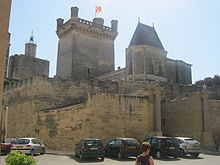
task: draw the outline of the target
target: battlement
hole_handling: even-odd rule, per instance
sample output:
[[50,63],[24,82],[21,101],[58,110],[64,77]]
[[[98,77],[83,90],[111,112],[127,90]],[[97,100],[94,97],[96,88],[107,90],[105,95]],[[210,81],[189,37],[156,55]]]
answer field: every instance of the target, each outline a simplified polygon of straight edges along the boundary
[[84,32],[88,32],[105,37],[109,37],[113,39],[115,39],[118,33],[117,31],[118,21],[116,20],[112,20],[111,23],[111,27],[108,27],[104,25],[104,19],[102,18],[95,18],[94,17],[93,22],[80,18],[78,18],[78,10],[80,10],[76,7],[72,7],[71,10],[71,18],[67,21],[64,24],[64,19],[60,18],[57,19],[57,30],[56,32],[59,38],[63,37],[64,35],[69,34],[72,30],[76,29],[75,30]]
[[4,86],[4,91],[5,93],[16,89],[20,89],[20,88],[28,86],[40,81],[45,80],[43,81],[48,81],[52,79],[53,79],[55,78],[50,78],[46,76],[34,76],[36,77],[32,77],[24,80],[15,81],[13,82],[9,85]]

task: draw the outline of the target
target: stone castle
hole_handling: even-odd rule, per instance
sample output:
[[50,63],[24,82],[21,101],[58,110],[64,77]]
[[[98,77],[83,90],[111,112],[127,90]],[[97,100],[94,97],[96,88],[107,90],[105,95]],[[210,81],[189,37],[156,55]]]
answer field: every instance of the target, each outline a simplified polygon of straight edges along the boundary
[[94,18],[92,22],[79,18],[78,13],[79,9],[76,7],[71,7],[71,18],[65,22],[62,18],[57,19],[57,34],[59,38],[56,76],[53,78],[48,78],[48,72],[49,62],[35,58],[36,46],[32,37],[26,45],[26,51],[25,55],[17,56],[12,56],[10,60],[9,72],[10,78],[20,80],[13,84],[5,87],[4,105],[9,107],[9,117],[8,136],[15,137],[19,137],[30,136],[40,138],[48,147],[59,148],[73,148],[73,144],[77,143],[80,138],[87,137],[96,137],[106,141],[117,136],[126,137],[134,137],[141,140],[154,135],[181,136],[188,136],[198,139],[205,147],[218,147],[220,138],[219,126],[220,108],[220,102],[217,100],[209,100],[209,93],[192,84],[191,73],[191,65],[180,60],[174,60],[167,58],[167,52],[164,48],[156,32],[155,28],[139,23],[132,38],[128,48],[126,48],[126,67],[115,71],[114,58],[114,41],[118,33],[118,20],[111,20],[111,27],[104,26],[104,20],[101,18]]

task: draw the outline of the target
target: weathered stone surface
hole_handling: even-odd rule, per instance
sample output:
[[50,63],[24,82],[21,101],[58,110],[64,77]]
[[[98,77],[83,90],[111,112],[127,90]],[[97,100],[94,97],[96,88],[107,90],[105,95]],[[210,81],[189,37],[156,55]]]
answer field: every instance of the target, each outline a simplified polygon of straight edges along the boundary
[[63,78],[73,78],[76,80],[85,80],[97,77],[114,70],[114,40],[117,36],[117,32],[116,21],[114,23],[114,29],[112,29],[103,25],[104,20],[100,18],[95,18],[94,22],[87,21],[80,18],[78,18],[78,8],[72,8],[72,18],[63,24],[63,20],[58,19],[58,25],[57,34],[59,38],[58,47],[57,67],[57,71],[56,75]]
[[22,80],[36,76],[40,75],[45,76],[49,76],[49,61],[33,57],[26,55],[15,55],[10,57],[9,70],[9,78],[15,79]]
[[212,135],[214,139],[214,142],[217,150],[219,146],[220,148],[220,101],[218,100],[209,100],[208,102],[209,114],[208,118],[210,123],[210,130],[212,131]]
[[[41,79],[37,79],[27,86],[13,89],[7,92],[4,103],[10,107],[9,116],[8,137],[36,137],[42,140],[48,147],[55,148],[67,148],[72,149],[79,139],[85,137],[94,137],[102,139],[104,141],[110,140],[110,138],[119,137],[134,137],[141,140],[149,136],[154,135],[155,123],[154,90],[149,90],[142,92],[135,90],[117,90],[127,92],[126,94],[116,94],[120,92],[104,93],[100,92],[104,83],[99,84],[100,82],[74,84],[67,81]],[[81,94],[82,97],[79,102],[75,102],[74,98],[78,98]],[[126,86],[122,86],[119,88],[126,88],[130,85]],[[107,84],[109,88],[112,83]],[[29,100],[25,98],[29,96]]]
[[[178,98],[171,100],[164,101],[162,105],[162,129],[164,134],[168,136],[179,136],[190,137],[194,138],[198,140],[202,143],[203,146],[213,147],[214,146],[212,134],[212,129],[210,129],[206,131],[205,128],[206,124],[203,115],[204,115],[203,109],[203,105],[202,101],[204,93],[197,92],[199,93],[193,93],[188,96],[189,97],[182,98]],[[207,123],[210,124],[212,123]]]

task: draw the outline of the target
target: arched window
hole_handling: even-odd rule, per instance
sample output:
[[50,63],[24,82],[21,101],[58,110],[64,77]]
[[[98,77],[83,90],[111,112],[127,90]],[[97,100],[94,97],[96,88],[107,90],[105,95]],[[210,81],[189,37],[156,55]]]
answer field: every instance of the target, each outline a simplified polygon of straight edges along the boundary
[[149,73],[152,74],[153,74],[153,61],[151,59],[149,62]]
[[133,73],[133,69],[132,62],[130,62],[129,65],[129,74],[132,74]]
[[163,75],[162,69],[162,65],[160,61],[159,64],[158,68],[159,66],[158,70],[159,68],[159,75]]

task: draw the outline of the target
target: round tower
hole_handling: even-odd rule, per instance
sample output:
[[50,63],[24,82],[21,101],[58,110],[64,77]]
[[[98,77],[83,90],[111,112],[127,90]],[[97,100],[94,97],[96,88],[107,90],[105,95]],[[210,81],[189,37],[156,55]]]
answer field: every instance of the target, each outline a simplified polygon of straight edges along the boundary
[[36,48],[37,46],[35,42],[34,43],[34,39],[33,32],[30,37],[29,42],[25,44],[25,55],[33,57],[36,57]]

